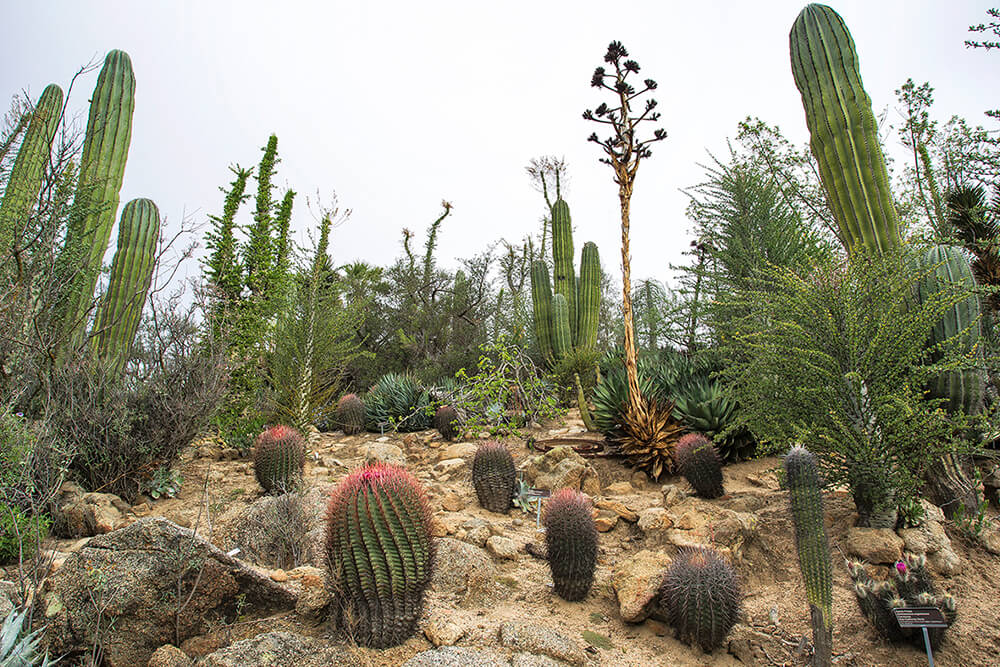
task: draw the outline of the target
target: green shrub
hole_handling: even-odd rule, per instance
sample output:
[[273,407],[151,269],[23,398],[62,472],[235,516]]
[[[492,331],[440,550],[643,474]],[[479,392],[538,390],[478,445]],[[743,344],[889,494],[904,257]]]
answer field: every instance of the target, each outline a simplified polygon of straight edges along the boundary
[[39,515],[30,516],[23,510],[18,507],[4,503],[0,503],[0,565],[7,565],[29,560],[35,553],[38,546],[47,536],[50,522],[46,517]]

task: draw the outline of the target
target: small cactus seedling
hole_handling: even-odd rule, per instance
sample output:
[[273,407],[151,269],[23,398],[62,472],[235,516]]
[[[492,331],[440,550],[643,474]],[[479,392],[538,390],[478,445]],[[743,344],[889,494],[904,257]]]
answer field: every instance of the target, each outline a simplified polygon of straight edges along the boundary
[[285,493],[295,488],[301,481],[304,467],[305,451],[304,441],[300,433],[289,426],[279,425],[267,428],[256,438],[253,454],[254,475],[263,489],[269,493]]
[[458,434],[458,415],[456,410],[452,407],[448,405],[443,405],[436,410],[434,418],[434,426],[446,441],[453,441]]
[[711,548],[695,547],[682,549],[667,571],[660,592],[660,602],[681,639],[691,644],[697,644],[706,652],[710,652],[721,645],[737,619],[741,601],[741,594],[738,579],[734,569]]
[[356,394],[352,393],[343,396],[338,402],[336,410],[336,424],[343,430],[346,435],[352,435],[360,433],[364,430],[366,416],[364,404]]
[[488,441],[477,448],[472,467],[472,480],[481,506],[490,511],[498,513],[507,513],[511,506],[516,482],[516,469],[512,456],[505,446],[495,441]]
[[587,496],[578,491],[566,488],[559,491],[551,497],[546,507],[544,518],[549,563],[556,593],[567,601],[584,600],[592,585],[597,553],[597,532],[590,501]]
[[711,442],[701,434],[692,433],[682,437],[678,442],[675,451],[675,456],[678,468],[694,489],[697,495],[709,499],[721,497],[724,493],[722,469],[719,457],[715,448]]

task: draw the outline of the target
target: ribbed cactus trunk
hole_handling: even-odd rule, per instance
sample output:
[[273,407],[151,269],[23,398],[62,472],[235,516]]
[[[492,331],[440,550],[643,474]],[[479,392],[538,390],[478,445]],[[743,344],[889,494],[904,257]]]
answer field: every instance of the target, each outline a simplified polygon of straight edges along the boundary
[[575,331],[577,312],[576,293],[577,289],[575,272],[573,264],[573,252],[572,225],[569,208],[565,201],[558,198],[552,207],[552,217],[553,237],[552,241],[553,261],[553,285],[554,293],[563,295],[567,301],[571,334]]
[[531,282],[535,337],[542,355],[546,359],[553,359],[552,334],[552,292],[547,265],[543,260],[535,260],[531,266]]
[[566,357],[572,348],[570,325],[570,313],[567,301],[562,294],[554,294],[552,302],[553,338],[552,345],[555,359],[560,360]]
[[80,346],[85,332],[85,325],[118,207],[119,198],[130,142],[134,105],[135,81],[129,56],[124,51],[114,50],[107,55],[92,97],[80,164],[77,189],[70,215],[64,247],[58,260],[65,279],[63,295],[57,309],[59,361],[65,361],[67,352]]
[[814,456],[802,446],[795,446],[785,457],[784,464],[791,503],[800,568],[804,581],[810,609],[814,640],[814,667],[829,667],[832,657],[832,567],[829,544],[824,521],[823,499]]
[[127,203],[123,209],[119,226],[118,241],[107,289],[102,297],[94,323],[91,340],[95,352],[118,372],[122,369],[128,358],[151,283],[155,263],[160,224],[160,216],[156,205],[148,199],[136,199]]
[[813,153],[817,161],[822,183],[839,228],[841,239],[849,251],[862,246],[879,253],[900,244],[898,217],[891,194],[888,175],[870,99],[863,87],[854,42],[842,18],[832,8],[818,4],[811,4],[803,9],[794,23],[789,36],[792,72],[803,102]]
[[37,199],[42,186],[46,166],[50,157],[52,142],[59,124],[63,101],[63,91],[58,85],[50,84],[43,92],[31,115],[21,146],[9,175],[0,209],[0,262],[4,262],[22,233],[33,206]]
[[577,327],[574,334],[574,346],[579,349],[592,349],[596,348],[599,318],[601,272],[598,248],[593,242],[587,242],[583,248],[581,256],[581,270],[578,288],[577,311]]

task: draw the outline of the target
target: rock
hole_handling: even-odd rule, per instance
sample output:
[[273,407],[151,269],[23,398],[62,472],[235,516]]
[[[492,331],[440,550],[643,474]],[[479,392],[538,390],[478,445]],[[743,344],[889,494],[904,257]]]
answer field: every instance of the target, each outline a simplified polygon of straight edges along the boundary
[[848,554],[872,563],[890,564],[896,562],[902,558],[904,542],[892,529],[883,528],[852,527],[848,529],[846,543],[846,550]]
[[655,544],[661,544],[667,541],[667,531],[674,526],[674,520],[672,515],[665,509],[661,507],[653,507],[644,510],[638,514],[638,526],[648,541]]
[[444,510],[452,512],[461,511],[465,506],[465,501],[455,492],[452,491],[447,493],[441,501],[441,505]]
[[643,550],[617,564],[612,573],[611,583],[619,604],[619,613],[624,622],[637,623],[644,621],[650,614],[658,602],[657,595],[667,568],[671,562],[671,558],[658,551]]
[[920,526],[898,530],[898,534],[903,539],[905,551],[913,553],[926,555],[929,567],[937,573],[948,577],[961,571],[962,561],[954,551],[950,540],[941,524],[935,521],[925,520]]
[[604,489],[604,495],[609,496],[625,495],[633,493],[633,488],[630,482],[625,481],[611,484]]
[[513,656],[511,663],[511,667],[561,667],[566,664],[544,655],[537,655],[529,653],[518,653]]
[[441,481],[445,481],[458,472],[466,465],[465,460],[461,458],[443,459],[434,466],[432,470],[435,478]]
[[192,667],[193,661],[182,650],[173,645],[165,644],[154,651],[148,662],[148,667]]
[[301,573],[299,580],[300,589],[295,608],[296,613],[304,619],[312,623],[317,623],[321,622],[332,599],[332,596],[325,583],[325,571],[312,567],[296,568],[296,573]]
[[439,457],[440,460],[455,459],[466,459],[474,457],[479,445],[467,442],[458,442],[450,445],[442,450]]
[[406,458],[401,448],[388,442],[383,442],[380,440],[364,447],[361,452],[364,458],[366,464],[381,462],[401,466],[405,466],[406,462]]
[[288,581],[288,575],[284,570],[278,569],[271,571],[270,576],[271,580],[277,582],[282,583]]
[[347,667],[360,666],[362,664],[350,649],[344,646],[330,645],[320,640],[301,636],[288,632],[270,632],[237,642],[209,654],[198,663],[200,667],[325,667],[335,665]]
[[[238,598],[243,601],[245,613],[267,613],[292,610],[297,602],[292,592],[229,556],[193,533],[161,518],[144,518],[125,528],[93,539],[78,553],[70,556],[59,570],[46,581],[41,593],[45,618],[47,650],[57,654],[90,649],[99,633],[107,664],[116,667],[146,664],[155,650],[164,644],[203,633],[209,621],[235,613]],[[178,580],[186,605],[176,619]],[[94,627],[98,607],[104,621],[99,629]]]
[[634,523],[638,521],[639,515],[628,508],[621,502],[604,499],[595,502],[595,506],[599,509],[612,511],[619,517],[627,522]]
[[445,646],[440,648],[421,652],[404,662],[401,667],[510,667],[510,661],[504,656],[495,651],[486,649],[482,650],[467,647]]
[[631,486],[638,490],[644,490],[649,483],[649,478],[645,472],[637,471],[631,475],[630,482]]
[[448,614],[442,613],[431,616],[423,626],[423,631],[428,640],[436,647],[454,645],[465,633],[465,629],[449,619]]
[[694,530],[698,525],[695,515],[691,512],[684,512],[675,522],[676,527],[681,530]]
[[322,518],[331,484],[318,484],[303,494],[293,493],[276,496],[263,496],[249,505],[236,507],[222,515],[216,522],[217,527],[214,542],[224,551],[240,548],[239,557],[255,564],[268,567],[291,568],[304,563],[322,564],[325,537]]
[[945,521],[945,516],[943,510],[939,507],[930,502],[925,499],[920,499],[920,503],[924,511],[924,521],[932,521],[941,523]]
[[506,537],[494,535],[488,538],[486,542],[486,548],[488,552],[497,557],[503,559],[517,559],[519,554],[517,543]]
[[605,510],[601,510],[595,519],[595,525],[598,532],[608,532],[614,529],[618,522],[619,518],[616,513]]
[[82,537],[105,534],[124,526],[129,522],[124,516],[131,511],[130,506],[115,494],[87,493],[74,482],[66,482],[61,486],[59,494],[52,505],[52,531],[54,535],[67,538]]
[[674,484],[667,484],[662,486],[663,506],[665,507],[669,507],[678,503],[685,499],[688,495]]
[[575,642],[549,627],[527,622],[508,622],[501,625],[500,634],[501,644],[512,649],[537,654],[542,654],[575,665],[584,665],[586,661],[586,656],[584,652]]
[[742,663],[746,665],[757,665],[750,641],[744,637],[730,640],[728,647],[728,652],[735,657]]
[[996,528],[992,526],[988,526],[980,536],[979,541],[991,554],[1000,555],[1000,529]]
[[600,494],[600,480],[595,470],[576,452],[566,446],[559,446],[529,461],[525,469],[525,477],[534,488],[544,489],[555,491],[564,488],[570,488],[581,491],[592,496]]
[[465,533],[460,539],[471,544],[473,544],[481,548],[485,548],[487,541],[491,538],[491,533],[489,527],[484,525],[465,529]]
[[18,606],[17,593],[18,588],[15,583],[6,581],[0,581],[0,618],[6,618],[8,614]]
[[489,555],[482,549],[467,543],[451,538],[438,538],[437,543],[436,563],[430,587],[437,591],[461,596],[463,603],[473,603],[483,599],[495,584],[497,576],[497,569]]

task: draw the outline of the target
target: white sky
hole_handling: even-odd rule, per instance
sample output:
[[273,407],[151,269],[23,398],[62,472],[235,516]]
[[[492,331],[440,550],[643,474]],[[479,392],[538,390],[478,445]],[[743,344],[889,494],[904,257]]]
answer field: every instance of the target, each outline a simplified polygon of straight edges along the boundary
[[[279,137],[278,184],[299,191],[292,223],[301,238],[315,224],[304,202],[318,190],[328,202],[333,191],[354,216],[334,233],[332,252],[337,265],[359,259],[385,266],[401,252],[400,229],[417,231],[417,249],[443,198],[456,206],[439,233],[439,260],[450,267],[502,237],[514,241],[537,229],[544,205],[523,170],[532,157],[553,154],[568,159],[571,180],[565,194],[574,218],[576,255],[586,240],[596,241],[606,270],[615,274],[621,265],[617,193],[608,167],[597,162],[601,150],[585,138],[599,127],[580,118],[583,111],[609,99],[588,84],[610,41],[621,40],[647,76],[660,83],[655,95],[668,137],[640,168],[632,209],[633,276],[666,279],[688,244],[684,189],[700,182],[707,149],[721,156],[739,121],[750,114],[781,127],[797,144],[808,140],[801,103],[790,72],[787,34],[803,2],[684,2],[465,0],[293,2],[6,0],[0,30],[7,55],[0,71],[0,90],[5,102],[22,89],[35,98],[50,81],[66,86],[78,67],[116,47],[130,53],[137,79],[136,108],[122,201],[149,196],[174,226],[185,214],[199,222],[222,209],[220,187],[231,180],[228,165],[255,166],[269,134]],[[999,106],[1000,54],[964,48],[968,25],[985,21],[991,1],[838,1],[831,4],[844,18],[857,44],[864,81],[877,115],[889,107],[889,122],[898,122],[893,91],[909,77],[935,86],[934,116],[964,115],[972,124],[987,124],[981,111]],[[83,120],[97,71],[77,83],[70,106]],[[241,209],[246,222],[252,202]]]

